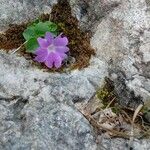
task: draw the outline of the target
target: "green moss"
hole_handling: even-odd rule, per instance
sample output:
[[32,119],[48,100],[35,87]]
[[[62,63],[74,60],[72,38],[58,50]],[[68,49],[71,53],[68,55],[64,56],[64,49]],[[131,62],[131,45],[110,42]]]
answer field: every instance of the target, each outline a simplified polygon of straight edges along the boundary
[[118,114],[120,114],[121,111],[119,107],[115,106],[117,107],[112,107],[111,109],[113,113]]
[[99,90],[97,94],[97,97],[102,100],[103,100],[107,97],[108,97],[110,93],[109,93],[107,89],[106,89],[103,88]]
[[104,84],[97,92],[97,96],[102,102],[104,106],[104,108],[110,103],[115,96],[113,92],[114,88],[111,82],[109,82],[108,78],[106,78]]

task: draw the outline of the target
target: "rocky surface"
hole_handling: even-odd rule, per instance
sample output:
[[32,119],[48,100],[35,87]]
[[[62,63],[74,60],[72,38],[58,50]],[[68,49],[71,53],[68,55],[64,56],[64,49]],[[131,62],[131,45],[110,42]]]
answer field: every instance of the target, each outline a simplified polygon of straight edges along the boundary
[[91,42],[92,46],[97,49],[97,57],[103,61],[108,63],[111,69],[114,70],[114,74],[117,74],[118,70],[124,73],[126,79],[126,83],[130,89],[133,89],[137,95],[140,94],[145,99],[143,100],[148,100],[150,96],[150,78],[149,74],[150,70],[150,50],[149,46],[150,42],[150,31],[149,33],[150,25],[150,2],[143,0],[123,0],[125,1],[117,0],[104,0],[98,1],[96,0],[87,2],[85,1],[79,2],[71,0],[71,4],[73,13],[76,17],[80,19],[80,24],[83,29],[87,29],[92,31],[93,35]]
[[[102,136],[97,140],[99,144],[96,143],[96,138],[93,129],[86,119],[78,112],[73,103],[80,101],[88,101],[93,94],[103,81],[104,77],[110,74],[112,79],[115,81],[120,71],[124,76],[125,84],[138,95],[141,95],[145,101],[149,100],[150,94],[150,45],[150,4],[149,0],[98,0],[86,1],[70,0],[73,14],[79,19],[81,28],[92,33],[91,44],[96,50],[96,56],[91,59],[90,66],[82,70],[75,70],[71,72],[59,74],[47,72],[34,66],[32,62],[16,54],[8,54],[2,50],[0,52],[0,135],[0,149],[5,150],[12,150],[21,149],[25,150],[32,149],[53,149],[60,150],[81,149],[85,150],[108,149],[112,150],[127,149],[127,141],[123,139],[109,139]],[[29,1],[21,0],[0,0],[0,30],[7,29],[9,23],[17,23],[34,18],[44,11],[49,11],[51,7],[57,1],[53,0],[38,1],[40,0]],[[149,140],[135,140],[133,144],[133,149],[140,150],[146,150],[150,149]]]
[[41,0],[43,1],[37,0],[32,0],[34,1],[28,0],[1,0],[0,3],[0,29],[6,29],[6,27],[10,24],[15,23],[19,23],[24,21],[28,21],[29,20],[34,19],[42,13],[49,13],[51,12],[51,8],[53,4],[57,3],[57,0]]
[[[125,150],[129,150],[128,141],[120,138],[110,139],[104,136],[100,136],[102,137],[99,137],[100,143],[97,148],[99,150],[121,150],[121,149]],[[134,140],[134,142],[131,149],[136,150],[148,150],[150,149],[149,140],[136,140],[138,139]]]
[[150,50],[148,45],[150,44],[149,35],[149,30],[150,26],[149,21],[150,12],[148,11],[148,7],[147,3],[143,0],[136,1],[132,0],[128,1],[124,1],[109,14],[108,14],[106,18],[101,21],[96,30],[97,30],[93,37],[91,42],[93,46],[98,48],[97,53],[99,58],[100,58],[108,62],[111,60],[110,66],[116,69],[118,69],[125,73],[126,83],[130,89],[133,89],[137,95],[140,94],[146,100],[148,100],[150,96],[150,80],[149,76],[150,68]]
[[105,69],[105,65],[102,61],[98,60],[97,61],[93,60],[91,67],[85,69],[81,71],[76,70],[70,73],[66,74],[52,73],[44,72],[44,70],[40,70],[34,66],[29,61],[22,57],[17,56],[17,54],[7,54],[1,51],[0,56],[0,66],[1,70],[0,75],[0,135],[0,149],[9,149],[13,150],[20,149],[56,149],[64,149],[68,150],[73,149],[95,149],[96,147],[95,139],[92,128],[89,124],[87,120],[77,111],[72,102],[83,101],[87,101],[93,94],[98,86],[102,81],[107,72]]

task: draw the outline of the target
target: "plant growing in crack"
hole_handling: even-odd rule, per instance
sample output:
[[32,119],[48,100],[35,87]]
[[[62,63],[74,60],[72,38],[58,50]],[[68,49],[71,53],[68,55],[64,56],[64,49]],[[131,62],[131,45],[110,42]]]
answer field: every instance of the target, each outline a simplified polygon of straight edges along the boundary
[[[92,55],[95,55],[95,50],[91,47],[90,42],[90,34],[84,31],[79,28],[79,21],[73,15],[72,17],[71,8],[68,1],[58,1],[58,3],[53,6],[50,14],[41,14],[38,19],[32,22],[27,22],[19,24],[14,24],[9,27],[4,33],[5,34],[0,34],[0,49],[5,49],[8,53],[9,50],[16,49],[10,53],[16,53],[19,49],[21,55],[28,59],[33,59],[48,67],[50,71],[56,71],[60,72],[69,71],[75,69],[81,69],[86,67],[90,64],[89,62]],[[44,51],[46,55],[42,53],[37,53],[38,49],[43,49],[43,46],[39,44],[38,39],[39,38],[49,41],[45,36],[48,31],[53,37],[52,41],[48,44]],[[60,43],[55,44],[50,43],[56,41],[58,38],[62,40]],[[65,42],[62,45],[60,44],[65,38]],[[41,68],[41,65],[35,64],[40,68]],[[49,58],[53,55],[53,59]],[[39,58],[41,54],[41,60]]]
[[16,49],[13,53],[17,51],[23,46],[25,45],[26,49],[26,52],[35,54],[35,58],[34,60],[40,63],[44,63],[48,68],[52,68],[54,67],[58,69],[59,68],[62,66],[62,62],[66,59],[67,59],[67,53],[69,50],[68,46],[67,48],[68,42],[68,38],[61,33],[60,35],[59,33],[57,24],[53,23],[54,22],[48,21],[42,22],[38,20],[37,20],[34,22],[24,30],[23,35],[24,39],[26,40],[20,47]]

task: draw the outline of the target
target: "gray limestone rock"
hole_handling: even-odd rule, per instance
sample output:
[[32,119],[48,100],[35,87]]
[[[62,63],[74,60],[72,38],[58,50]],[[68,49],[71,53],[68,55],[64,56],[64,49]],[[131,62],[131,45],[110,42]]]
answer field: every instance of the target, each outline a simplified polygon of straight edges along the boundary
[[87,68],[80,71],[76,70],[69,73],[50,73],[33,66],[32,62],[16,54],[6,54],[3,50],[0,53],[0,66],[1,70],[0,75],[0,149],[5,150],[12,150],[21,149],[25,150],[32,149],[39,150],[44,149],[55,150],[53,149],[59,150],[82,149],[88,150],[89,148],[95,150],[97,146],[96,147],[95,136],[93,130],[89,123],[78,111],[73,104],[74,102],[83,101],[87,101],[93,94],[98,86],[103,82],[103,78],[107,75],[106,65],[98,59],[91,60],[91,66]]
[[5,29],[9,24],[18,23],[19,23],[33,19],[34,19],[40,15],[38,14],[45,13],[50,13],[52,5],[58,2],[57,1],[57,0],[23,0],[1,0],[0,3],[0,30]]
[[[76,70],[66,73],[50,73],[42,69],[38,69],[32,62],[17,54],[8,54],[3,50],[0,51],[0,149],[5,150],[18,150],[16,149],[28,150],[32,149],[36,150],[40,149],[65,150],[97,150],[105,149],[112,150],[127,149],[127,141],[123,139],[109,139],[102,136],[99,141],[99,144],[96,143],[95,135],[92,127],[82,114],[80,114],[74,105],[75,102],[88,101],[102,83],[106,75],[107,77],[111,70],[111,78],[115,81],[118,76],[118,72],[123,72],[125,79],[125,83],[128,88],[134,91],[136,95],[140,95],[145,101],[149,99],[150,95],[150,22],[150,5],[149,0],[88,0],[90,1],[69,0],[72,9],[72,13],[78,18],[81,28],[92,33],[91,44],[96,50],[96,56],[92,57],[90,62],[90,66],[82,70]],[[35,0],[31,1],[27,0],[0,0],[0,30],[6,29],[10,23],[18,23],[36,18],[40,14],[44,12],[50,12],[52,5],[58,2],[55,0]],[[133,149],[138,150],[146,150],[150,149],[149,139],[135,140],[133,143]]]
[[150,71],[150,50],[149,46],[148,46],[150,42],[149,38],[150,18],[150,13],[148,4],[143,0],[135,0],[137,1],[132,0],[128,1],[124,0],[112,12],[106,15],[95,29],[96,31],[93,36],[91,40],[91,44],[97,49],[97,54],[100,59],[110,64],[110,68],[114,70],[114,74],[116,74],[116,70],[119,70],[125,73],[126,79],[126,83],[128,87],[136,93],[136,95],[140,95],[145,99],[143,100],[148,100],[150,96],[150,89],[149,91],[150,83],[149,73]]
[[53,97],[49,97],[49,100],[45,99],[40,96],[32,97],[25,99],[21,97],[17,97],[12,99],[1,98],[0,113],[1,120],[0,125],[0,149],[3,150],[28,150],[32,149],[37,150],[46,150],[44,149],[52,150],[57,149],[55,150],[85,149],[96,149],[96,145],[92,130],[86,119],[74,108],[60,102],[56,101]]

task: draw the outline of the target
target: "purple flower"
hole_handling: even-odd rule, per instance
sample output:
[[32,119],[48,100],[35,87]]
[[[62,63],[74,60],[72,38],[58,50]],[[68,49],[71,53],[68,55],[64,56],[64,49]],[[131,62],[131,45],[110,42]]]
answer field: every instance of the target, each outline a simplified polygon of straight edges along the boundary
[[45,63],[45,64],[48,68],[52,68],[54,65],[56,68],[60,68],[62,64],[62,61],[67,58],[66,52],[70,51],[69,50],[68,46],[67,48],[68,42],[68,41],[67,37],[61,37],[61,33],[59,36],[55,37],[54,36],[54,35],[49,32],[46,32],[45,37],[46,38],[41,38],[40,36],[37,40],[39,44],[39,47],[35,52],[36,55],[35,60],[41,63]]

